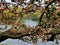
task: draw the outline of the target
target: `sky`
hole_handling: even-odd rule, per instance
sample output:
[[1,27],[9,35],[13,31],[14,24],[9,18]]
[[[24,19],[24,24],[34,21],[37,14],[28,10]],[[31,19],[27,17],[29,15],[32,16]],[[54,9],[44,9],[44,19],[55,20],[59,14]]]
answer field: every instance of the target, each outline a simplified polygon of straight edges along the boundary
[[4,0],[7,2],[11,2],[11,0]]
[[[11,2],[11,0],[4,0],[7,2]],[[42,0],[42,3],[44,3],[44,0]],[[29,2],[29,0],[26,1]]]
[[[11,0],[4,0],[7,2],[11,2]],[[26,1],[28,2],[29,0]]]

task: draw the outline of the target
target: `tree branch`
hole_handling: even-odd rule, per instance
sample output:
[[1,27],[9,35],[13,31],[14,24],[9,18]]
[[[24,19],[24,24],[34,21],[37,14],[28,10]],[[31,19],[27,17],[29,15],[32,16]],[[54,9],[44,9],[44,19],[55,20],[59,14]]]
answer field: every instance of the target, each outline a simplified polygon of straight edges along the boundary
[[[40,16],[40,18],[39,18],[39,26],[41,24],[42,18],[45,12],[45,11],[52,3],[55,2],[56,0],[51,1],[46,7],[43,13],[42,13],[42,15]],[[57,0],[58,1],[58,0]]]
[[[0,34],[0,42],[1,42],[9,38],[14,39],[19,39],[25,36],[35,35],[34,34],[34,32],[30,34],[28,33],[22,33],[24,34],[20,33],[13,34],[9,31],[11,30],[9,30],[5,32]],[[12,31],[13,31],[13,30],[12,29]]]

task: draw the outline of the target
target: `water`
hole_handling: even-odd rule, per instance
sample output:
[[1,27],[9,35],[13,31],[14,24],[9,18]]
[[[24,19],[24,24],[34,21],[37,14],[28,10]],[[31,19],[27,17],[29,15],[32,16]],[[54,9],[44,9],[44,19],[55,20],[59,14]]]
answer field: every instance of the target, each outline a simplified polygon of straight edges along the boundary
[[28,20],[24,20],[24,24],[28,26],[32,26],[31,27],[38,25],[37,21]]
[[9,45],[32,45],[32,43],[23,42],[23,41],[16,39],[8,39],[0,43],[3,43]]
[[[12,28],[12,25],[0,25],[0,32],[4,32]],[[7,26],[7,27],[6,28],[6,26]]]
[[[1,44],[13,45],[33,45],[33,43],[28,43],[18,39],[10,39],[10,38],[6,40],[0,43],[3,43]],[[39,39],[38,41],[38,45],[56,45],[60,45],[60,41],[59,40],[59,44],[56,44],[55,41],[53,43],[52,41],[46,42],[45,43],[41,41],[43,40]],[[28,27],[29,24],[32,28],[32,26],[36,26],[38,23],[36,21],[26,20],[25,19],[25,23]]]
[[[12,45],[33,45],[33,43],[29,43],[21,41],[22,40],[14,39],[8,39],[0,43],[2,44],[3,42],[3,44]],[[59,40],[59,44],[56,44],[55,41],[53,43],[52,41],[46,42],[45,43],[40,40],[42,39],[39,39],[38,45],[56,45],[60,45],[60,41]]]

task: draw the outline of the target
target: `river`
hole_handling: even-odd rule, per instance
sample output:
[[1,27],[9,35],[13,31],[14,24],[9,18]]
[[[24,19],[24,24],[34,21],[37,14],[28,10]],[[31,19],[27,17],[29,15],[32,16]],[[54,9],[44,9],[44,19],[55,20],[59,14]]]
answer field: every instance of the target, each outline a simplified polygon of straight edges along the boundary
[[[10,39],[10,38],[2,42],[1,43],[1,44],[14,45],[33,45],[33,43],[28,43],[18,39]],[[38,45],[60,45],[60,41],[59,40],[59,44],[56,44],[54,40],[54,42],[50,41],[46,42],[45,43],[41,41],[41,39],[38,40]],[[29,20],[25,20],[24,23],[25,24],[28,26],[28,25],[32,27],[32,26],[36,26],[38,23],[35,21]]]

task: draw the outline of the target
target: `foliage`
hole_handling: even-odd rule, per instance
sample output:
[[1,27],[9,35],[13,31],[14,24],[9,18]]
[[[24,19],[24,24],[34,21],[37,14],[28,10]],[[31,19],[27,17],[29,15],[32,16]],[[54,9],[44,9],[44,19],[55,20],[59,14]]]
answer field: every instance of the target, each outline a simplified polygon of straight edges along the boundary
[[22,7],[20,6],[18,6],[17,10],[16,8],[16,13],[18,13],[22,11]]
[[0,45],[4,45],[5,44],[0,44]]
[[[5,17],[3,19],[1,18],[2,22],[4,23],[7,22],[7,24],[10,24],[11,22],[14,23],[12,24],[13,25],[13,28],[11,30],[7,31],[8,32],[10,31],[10,33],[6,33],[7,35],[9,35],[8,37],[11,35],[12,36],[12,38],[19,38],[20,39],[20,37],[19,37],[21,35],[21,37],[23,37],[21,40],[27,41],[26,40],[34,42],[34,43],[37,42],[37,41],[39,38],[42,38],[43,41],[47,38],[48,39],[48,37],[46,35],[44,35],[45,33],[53,33],[53,34],[58,34],[60,32],[60,12],[59,13],[55,6],[51,6],[51,7],[49,7],[46,9],[45,12],[44,9],[40,7],[35,8],[36,10],[33,9],[34,8],[34,4],[30,4],[25,8],[24,9],[21,6],[15,7],[15,6],[9,7],[10,8],[3,11],[1,10],[2,13],[2,17]],[[44,11],[44,14],[42,18],[41,25],[39,25],[35,27],[31,27],[29,26],[27,27],[25,24],[23,24],[20,22],[21,19],[20,19],[20,16],[21,18],[25,18],[25,19],[38,20],[40,15],[41,16],[42,12]],[[16,27],[14,27],[14,25],[16,25]],[[5,34],[2,37],[5,36]],[[18,20],[16,21],[16,19]],[[15,24],[17,22],[17,24]],[[9,10],[9,9],[11,9]],[[17,30],[19,30],[17,31]],[[25,34],[27,34],[25,35]],[[30,35],[30,34],[32,34]],[[15,37],[15,36],[17,36]],[[43,11],[42,11],[43,10]],[[26,35],[27,35],[27,36]],[[44,35],[44,36],[43,35]],[[25,36],[25,37],[24,37]],[[42,36],[43,36],[43,37]]]

